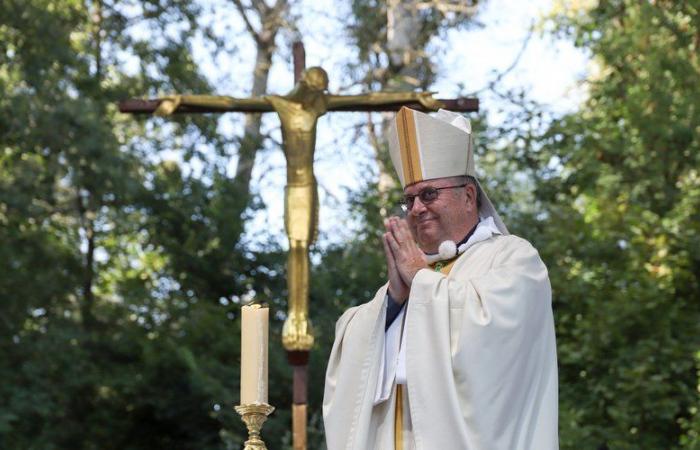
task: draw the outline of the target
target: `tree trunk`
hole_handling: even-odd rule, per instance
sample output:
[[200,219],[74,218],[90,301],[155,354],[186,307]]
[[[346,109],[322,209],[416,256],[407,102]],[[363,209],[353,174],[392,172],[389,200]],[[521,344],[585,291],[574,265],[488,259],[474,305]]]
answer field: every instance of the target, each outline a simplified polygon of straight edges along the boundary
[[[240,142],[238,162],[235,175],[235,182],[242,199],[240,215],[247,206],[250,195],[250,182],[257,152],[262,148],[263,139],[261,133],[261,114],[245,114],[244,134]],[[253,75],[253,86],[250,96],[257,97],[266,93],[273,52],[275,48],[274,39],[276,33],[272,33],[269,40],[261,40],[257,42],[256,59]]]
[[[239,0],[233,1],[246,25],[248,31],[256,44],[256,57],[253,72],[253,87],[251,93],[251,97],[258,97],[267,93],[269,73],[272,63],[272,57],[276,49],[275,40],[278,32],[284,22],[282,16],[287,7],[287,0],[278,0],[274,6],[268,7],[264,2],[256,3],[247,11]],[[240,141],[239,156],[234,182],[241,201],[238,206],[240,210],[233,213],[239,217],[244,212],[249,203],[251,178],[257,152],[262,148],[263,140],[261,132],[261,114],[247,114],[245,119],[244,134]],[[260,31],[254,29],[247,15],[250,10],[256,11],[261,25]]]
[[[416,89],[420,85],[419,68],[417,57],[422,48],[418,44],[422,24],[417,14],[416,1],[389,0],[387,4],[387,39],[386,51],[390,64],[380,80],[381,85],[383,90],[394,91],[408,91]],[[382,204],[387,204],[386,198],[389,192],[397,186],[394,170],[388,154],[388,143],[385,137],[387,135],[393,113],[383,113],[379,135],[374,126],[370,122],[369,133],[379,170],[378,187],[379,195],[383,200]],[[392,211],[382,211],[384,215]]]
[[[80,306],[82,325],[89,329],[94,322],[93,307],[95,300],[93,289],[95,274],[94,262],[96,245],[95,212],[98,208],[94,207],[92,199],[96,195],[81,181],[81,186],[76,186],[77,208],[80,227],[82,228],[86,245],[84,260],[82,294],[82,302]],[[96,0],[93,5],[94,9],[91,15],[91,28],[94,45],[95,72],[93,78],[94,89],[99,90],[101,85],[102,71],[102,35],[103,17],[102,0]],[[78,168],[82,178],[86,175],[83,167]]]

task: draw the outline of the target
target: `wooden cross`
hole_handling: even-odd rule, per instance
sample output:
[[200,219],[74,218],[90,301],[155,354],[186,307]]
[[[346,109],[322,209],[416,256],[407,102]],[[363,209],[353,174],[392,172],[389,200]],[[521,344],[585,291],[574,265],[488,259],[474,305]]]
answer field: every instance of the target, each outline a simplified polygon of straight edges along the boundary
[[434,99],[431,93],[403,92],[381,92],[356,95],[334,95],[327,93],[328,79],[326,72],[318,66],[305,70],[305,54],[303,44],[297,41],[293,48],[295,88],[286,95],[267,95],[262,97],[240,99],[223,96],[197,95],[177,95],[151,100],[130,99],[120,102],[119,109],[123,113],[169,115],[175,113],[241,112],[248,113],[277,112],[282,126],[283,148],[287,162],[287,185],[285,189],[285,227],[290,244],[287,267],[288,299],[288,315],[283,328],[283,344],[294,372],[293,399],[293,446],[295,450],[306,450],[307,394],[307,376],[309,351],[314,343],[308,319],[309,268],[309,247],[315,239],[317,229],[318,203],[315,177],[313,171],[317,119],[328,111],[396,111],[405,106],[422,111],[433,111],[439,108],[462,112],[478,111],[479,103],[477,98]]

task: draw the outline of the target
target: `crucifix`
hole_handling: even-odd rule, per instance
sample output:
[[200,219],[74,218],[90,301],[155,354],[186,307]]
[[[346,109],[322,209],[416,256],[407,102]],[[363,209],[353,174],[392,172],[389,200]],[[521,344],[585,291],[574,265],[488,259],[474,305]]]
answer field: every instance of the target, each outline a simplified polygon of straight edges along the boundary
[[309,247],[315,240],[318,223],[318,198],[313,166],[317,124],[319,117],[330,111],[396,111],[404,106],[423,111],[434,111],[440,108],[463,112],[478,111],[478,98],[434,99],[431,92],[374,92],[357,95],[335,95],[327,93],[328,75],[321,67],[305,68],[305,55],[303,45],[298,41],[293,48],[295,85],[287,95],[269,95],[253,98],[239,98],[209,95],[175,95],[149,100],[130,99],[119,103],[120,112],[141,114],[148,113],[165,116],[175,113],[236,112],[253,113],[276,112],[281,122],[284,152],[287,164],[287,184],[285,188],[285,228],[289,243],[287,266],[288,312],[283,328],[282,341],[294,374],[292,416],[293,446],[295,450],[306,450],[307,394],[307,373],[309,352],[314,341],[309,320]]

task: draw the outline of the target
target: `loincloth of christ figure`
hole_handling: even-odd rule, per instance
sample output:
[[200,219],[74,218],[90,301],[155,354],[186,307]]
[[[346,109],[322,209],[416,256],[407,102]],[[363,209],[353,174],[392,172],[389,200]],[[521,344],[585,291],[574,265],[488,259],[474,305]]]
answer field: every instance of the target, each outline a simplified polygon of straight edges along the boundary
[[313,168],[317,121],[328,111],[353,107],[417,102],[427,109],[436,110],[443,106],[430,92],[380,92],[355,95],[333,95],[328,93],[328,74],[320,67],[310,67],[303,72],[300,80],[287,95],[270,95],[248,98],[208,95],[174,95],[161,98],[155,115],[167,116],[176,112],[180,106],[205,107],[215,111],[218,107],[223,111],[240,108],[248,112],[276,112],[281,123],[287,177],[285,191],[285,229],[289,242],[289,251],[287,265],[288,313],[283,328],[283,345],[287,351],[307,351],[311,349],[314,339],[309,318],[309,290],[310,272],[309,249],[317,237],[318,223],[318,192]]

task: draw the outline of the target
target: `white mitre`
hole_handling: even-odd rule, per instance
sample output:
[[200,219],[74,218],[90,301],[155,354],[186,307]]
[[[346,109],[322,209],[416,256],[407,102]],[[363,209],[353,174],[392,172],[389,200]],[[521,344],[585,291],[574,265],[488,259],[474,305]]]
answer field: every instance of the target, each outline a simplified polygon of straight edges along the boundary
[[[473,151],[473,138],[470,121],[460,114],[441,109],[432,116],[402,106],[391,125],[388,136],[390,155],[403,187],[422,181],[447,177],[467,175],[476,178]],[[478,214],[483,218],[492,217],[495,225],[502,234],[510,234],[477,179],[477,187],[481,192],[481,206]]]

